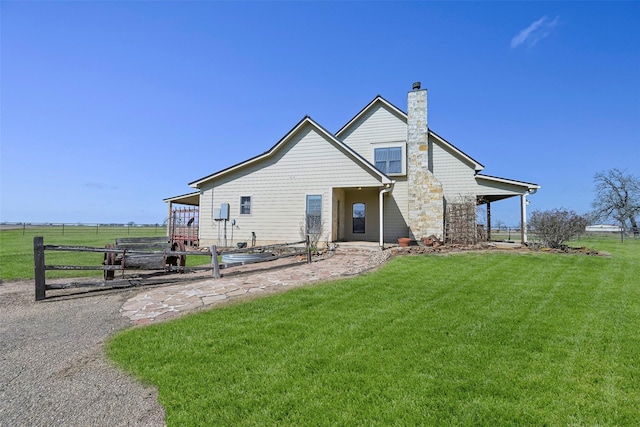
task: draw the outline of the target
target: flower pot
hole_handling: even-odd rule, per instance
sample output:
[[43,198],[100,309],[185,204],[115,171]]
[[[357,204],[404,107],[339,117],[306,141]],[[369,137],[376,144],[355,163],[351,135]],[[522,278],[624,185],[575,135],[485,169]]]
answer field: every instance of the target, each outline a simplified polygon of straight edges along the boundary
[[403,247],[407,247],[410,246],[411,240],[410,238],[402,237],[403,238],[398,238],[398,242],[399,246]]

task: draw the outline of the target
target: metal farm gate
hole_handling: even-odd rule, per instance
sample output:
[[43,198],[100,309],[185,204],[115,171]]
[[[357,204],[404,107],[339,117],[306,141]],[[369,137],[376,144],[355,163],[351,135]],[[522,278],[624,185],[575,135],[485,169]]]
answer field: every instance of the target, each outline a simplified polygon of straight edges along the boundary
[[186,207],[184,208],[177,208],[172,210],[169,220],[169,236],[172,242],[178,241],[182,242],[187,246],[198,246],[199,242],[199,207]]

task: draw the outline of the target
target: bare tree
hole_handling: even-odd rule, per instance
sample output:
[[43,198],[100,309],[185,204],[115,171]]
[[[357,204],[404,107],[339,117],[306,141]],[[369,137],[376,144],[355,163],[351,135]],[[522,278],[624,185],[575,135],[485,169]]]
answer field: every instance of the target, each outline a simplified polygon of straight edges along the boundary
[[625,228],[628,220],[632,231],[637,236],[640,232],[638,226],[636,217],[640,214],[640,179],[619,169],[614,169],[597,173],[594,177],[596,197],[592,204],[594,209],[594,217],[602,220],[613,219],[617,221]]

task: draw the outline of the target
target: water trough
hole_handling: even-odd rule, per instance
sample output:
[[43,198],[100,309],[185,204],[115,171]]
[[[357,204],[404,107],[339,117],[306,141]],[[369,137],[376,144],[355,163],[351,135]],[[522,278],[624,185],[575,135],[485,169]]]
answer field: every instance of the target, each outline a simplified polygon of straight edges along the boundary
[[269,260],[269,259],[274,258],[274,254],[270,253],[232,253],[230,254],[223,254],[221,260],[223,264],[248,263],[252,263]]

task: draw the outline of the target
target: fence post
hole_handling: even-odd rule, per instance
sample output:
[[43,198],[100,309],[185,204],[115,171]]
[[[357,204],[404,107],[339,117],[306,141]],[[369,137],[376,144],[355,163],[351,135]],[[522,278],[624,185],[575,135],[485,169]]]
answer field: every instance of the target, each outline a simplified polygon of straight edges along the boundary
[[307,263],[311,263],[311,248],[309,235],[307,233],[306,240],[307,258]]
[[45,279],[45,259],[43,237],[37,235],[34,239],[34,262],[35,284],[35,300],[38,301],[45,299],[45,292],[46,288]]
[[214,245],[211,248],[212,264],[213,274],[215,279],[219,279],[221,277],[220,274],[219,264],[218,260],[217,247],[218,246]]

